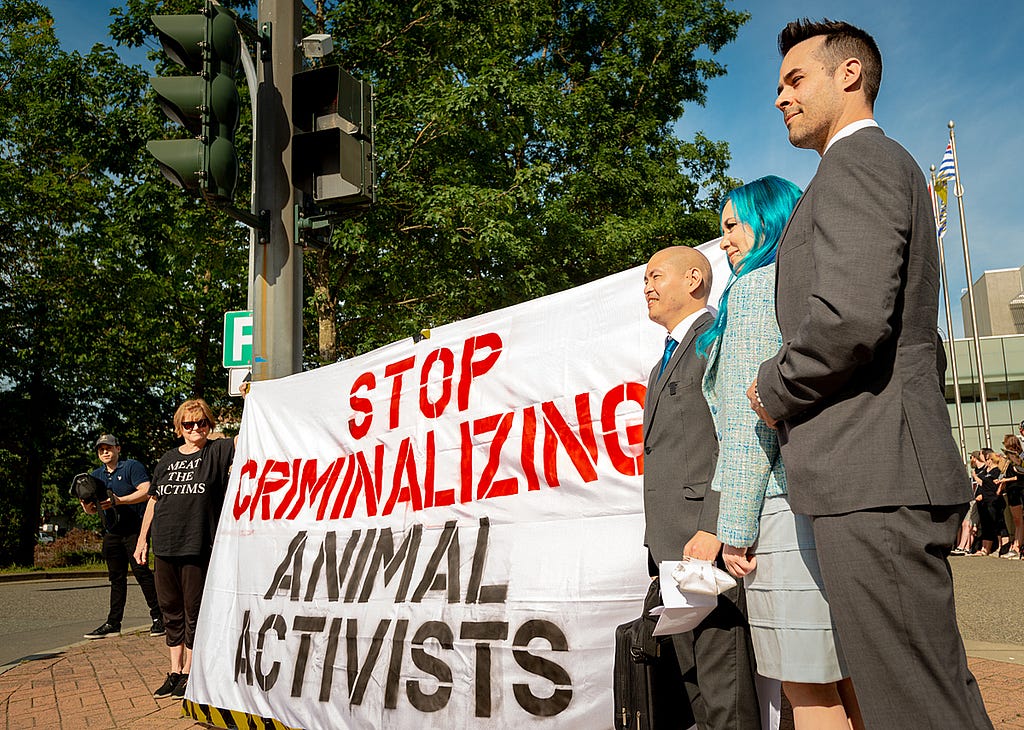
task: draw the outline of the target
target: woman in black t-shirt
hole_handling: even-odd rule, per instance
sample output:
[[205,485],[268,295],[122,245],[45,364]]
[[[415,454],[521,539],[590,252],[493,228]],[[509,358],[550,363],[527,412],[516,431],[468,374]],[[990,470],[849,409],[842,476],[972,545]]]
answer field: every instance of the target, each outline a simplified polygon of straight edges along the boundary
[[155,575],[157,592],[166,630],[166,641],[170,651],[170,670],[163,685],[154,693],[155,697],[183,697],[191,667],[193,645],[205,579],[216,528],[227,487],[229,472],[234,453],[234,439],[210,437],[215,423],[211,409],[203,399],[186,400],[174,414],[175,433],[185,441],[182,445],[171,449],[162,456],[153,472],[150,493],[135,555],[140,564],[146,560],[147,538],[151,534],[156,567]]
[[999,536],[999,526],[1002,522],[1002,514],[1004,503],[995,480],[999,477],[999,470],[993,461],[994,451],[986,448],[981,450],[982,461],[979,467],[974,471],[978,487],[975,499],[978,503],[982,544],[981,550],[972,555],[987,555],[991,554]]
[[1024,538],[1024,483],[1024,467],[1022,463],[1020,443],[1018,439],[1010,433],[1003,438],[1003,453],[1008,463],[997,483],[1001,486],[1012,517],[1014,529],[1013,539],[1009,550],[1003,557],[1011,559],[1020,559],[1024,552],[1022,542]]

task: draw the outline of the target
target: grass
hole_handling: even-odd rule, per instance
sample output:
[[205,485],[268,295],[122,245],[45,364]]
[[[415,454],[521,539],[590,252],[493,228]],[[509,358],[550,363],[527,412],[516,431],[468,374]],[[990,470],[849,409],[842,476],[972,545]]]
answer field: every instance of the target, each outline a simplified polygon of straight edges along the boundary
[[12,565],[4,567],[0,567],[0,575],[29,574],[42,572],[53,573],[60,573],[99,570],[105,572],[107,568],[105,561],[101,558],[97,557],[96,559],[92,559],[78,565],[49,567],[34,566]]

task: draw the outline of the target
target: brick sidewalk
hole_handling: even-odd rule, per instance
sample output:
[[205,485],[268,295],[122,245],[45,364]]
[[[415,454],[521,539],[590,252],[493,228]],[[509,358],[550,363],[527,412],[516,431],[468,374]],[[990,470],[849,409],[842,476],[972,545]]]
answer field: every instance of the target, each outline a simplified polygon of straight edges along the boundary
[[0,729],[38,728],[76,730],[80,728],[150,730],[190,730],[204,726],[181,716],[181,700],[155,700],[151,694],[163,679],[167,670],[168,654],[163,640],[155,640],[145,632],[77,644],[54,656],[28,661],[0,675]]
[[[162,641],[155,641],[144,632],[114,638],[80,643],[54,655],[27,661],[0,676],[0,730],[19,730],[23,728],[45,728],[49,730],[78,730],[82,728],[144,730],[192,730],[207,727],[181,716],[180,701],[152,699],[152,690],[163,680],[167,667],[167,650]],[[1024,665],[971,657],[969,664],[978,681],[992,721],[997,730],[1024,730]],[[782,730],[793,727],[790,718],[785,716]]]

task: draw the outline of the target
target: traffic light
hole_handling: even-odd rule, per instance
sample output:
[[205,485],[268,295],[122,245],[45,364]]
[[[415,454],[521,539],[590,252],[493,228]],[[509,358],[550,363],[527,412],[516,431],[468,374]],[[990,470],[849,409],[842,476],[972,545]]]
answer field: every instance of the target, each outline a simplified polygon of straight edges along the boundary
[[233,199],[239,166],[233,139],[238,126],[240,105],[235,76],[239,64],[241,46],[235,18],[229,11],[206,0],[202,14],[151,16],[164,50],[171,60],[191,72],[193,76],[154,77],[150,79],[159,104],[166,115],[196,136],[192,139],[158,140],[147,142],[147,148],[156,159],[164,176],[182,188],[200,193],[205,199],[215,202],[229,202]]
[[338,66],[329,66],[296,73],[293,77],[293,96],[292,121],[297,130],[292,139],[292,184],[311,198],[318,207],[328,208],[364,207],[375,201],[375,176],[373,146],[373,102],[371,85],[356,79]]

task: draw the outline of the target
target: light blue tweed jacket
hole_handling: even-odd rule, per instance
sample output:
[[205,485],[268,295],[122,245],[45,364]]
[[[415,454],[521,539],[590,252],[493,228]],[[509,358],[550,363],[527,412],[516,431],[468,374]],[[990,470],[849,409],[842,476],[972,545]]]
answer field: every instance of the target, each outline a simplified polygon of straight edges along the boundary
[[751,546],[757,540],[760,514],[765,496],[774,496],[787,493],[786,481],[776,432],[765,425],[750,407],[746,391],[757,375],[760,364],[777,353],[782,343],[775,313],[775,263],[746,274],[735,281],[729,293],[727,325],[724,331],[711,347],[702,387],[718,432],[720,452],[711,488],[722,493],[716,535],[723,543],[737,547]]

